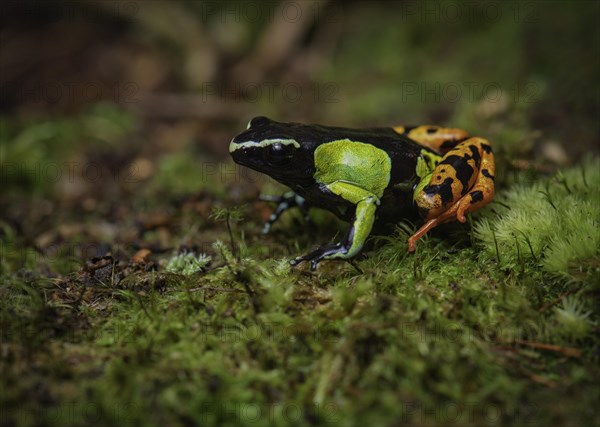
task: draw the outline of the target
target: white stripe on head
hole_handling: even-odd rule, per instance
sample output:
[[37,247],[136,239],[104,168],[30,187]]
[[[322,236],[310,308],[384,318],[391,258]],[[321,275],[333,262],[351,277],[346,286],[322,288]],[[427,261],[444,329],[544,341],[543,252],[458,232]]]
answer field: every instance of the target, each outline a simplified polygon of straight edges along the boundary
[[240,143],[233,142],[233,139],[229,146],[229,152],[231,153],[239,149],[247,147],[266,147],[278,143],[284,145],[292,145],[296,148],[300,148],[300,144],[296,140],[290,139],[266,139],[259,142],[252,141],[248,141]]

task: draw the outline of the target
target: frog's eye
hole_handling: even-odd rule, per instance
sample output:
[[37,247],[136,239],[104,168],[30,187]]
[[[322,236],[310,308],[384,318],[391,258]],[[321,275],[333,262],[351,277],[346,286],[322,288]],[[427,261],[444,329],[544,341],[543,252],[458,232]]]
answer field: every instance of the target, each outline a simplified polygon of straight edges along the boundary
[[282,159],[286,157],[286,151],[284,145],[280,143],[275,143],[270,146],[270,155],[275,159]]
[[273,163],[280,163],[284,161],[293,157],[293,153],[290,152],[287,146],[281,143],[277,142],[268,146],[265,152],[268,162]]
[[263,126],[270,123],[272,121],[266,117],[262,116],[257,116],[250,120],[247,126],[247,129]]

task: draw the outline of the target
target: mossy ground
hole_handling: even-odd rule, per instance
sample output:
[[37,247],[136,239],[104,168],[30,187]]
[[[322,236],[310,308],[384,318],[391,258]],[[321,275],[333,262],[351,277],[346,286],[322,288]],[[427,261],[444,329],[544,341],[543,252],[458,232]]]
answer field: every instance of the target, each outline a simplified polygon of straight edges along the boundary
[[[499,426],[600,425],[600,316],[600,164],[597,147],[598,123],[597,2],[581,2],[577,13],[569,2],[508,2],[501,19],[482,19],[480,2],[466,2],[462,21],[430,22],[437,16],[390,13],[390,2],[348,2],[343,28],[326,19],[305,37],[327,64],[310,72],[318,87],[336,89],[312,104],[267,100],[242,104],[249,117],[191,123],[187,120],[146,121],[110,104],[97,104],[73,116],[25,114],[3,117],[0,129],[1,192],[0,211],[0,426],[164,425]],[[433,123],[461,127],[491,140],[497,160],[497,201],[469,218],[468,223],[444,225],[419,242],[416,254],[407,254],[406,239],[416,226],[402,222],[390,235],[373,237],[364,255],[353,264],[324,261],[316,272],[290,267],[287,260],[344,232],[344,225],[322,210],[311,212],[316,228],[308,233],[299,213],[286,213],[268,237],[259,232],[272,207],[256,200],[259,191],[276,195],[282,188],[225,160],[227,142],[251,116],[261,114],[281,118],[349,126]],[[131,38],[140,45],[166,36],[141,18]],[[501,86],[501,100],[466,90],[471,83]],[[463,91],[459,100],[443,90],[457,86]],[[168,43],[160,65],[174,59]],[[220,35],[255,34],[234,28]],[[548,155],[548,148],[559,146],[559,157]],[[223,64],[250,47],[242,45]]]
[[[397,423],[416,425],[573,425],[600,421],[594,408],[599,396],[598,331],[600,179],[598,158],[588,157],[578,165],[552,175],[532,177],[532,171],[518,172],[493,203],[464,225],[448,225],[422,240],[415,255],[408,255],[405,241],[414,226],[400,223],[393,235],[373,238],[371,248],[355,264],[323,262],[316,273],[287,265],[291,257],[322,241],[322,237],[339,224],[324,212],[315,212],[316,231],[307,234],[298,214],[286,214],[269,237],[259,235],[265,205],[259,202],[231,203],[231,197],[223,194],[204,217],[189,214],[205,208],[201,200],[216,196],[205,190],[188,200],[169,199],[179,207],[167,222],[169,239],[184,248],[182,253],[132,252],[135,240],[160,241],[161,228],[125,224],[112,242],[113,253],[74,269],[95,219],[76,229],[71,245],[53,235],[54,249],[29,246],[8,222],[3,222],[2,291],[2,422],[20,425],[108,424],[291,425],[386,425]],[[148,186],[165,178],[160,173]],[[207,244],[185,246],[187,241]],[[208,251],[212,264],[202,257]]]

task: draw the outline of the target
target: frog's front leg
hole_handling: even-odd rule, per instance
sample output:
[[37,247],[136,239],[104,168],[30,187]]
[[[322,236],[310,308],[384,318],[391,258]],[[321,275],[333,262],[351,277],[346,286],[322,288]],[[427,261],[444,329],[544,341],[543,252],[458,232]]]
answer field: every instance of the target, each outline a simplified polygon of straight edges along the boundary
[[416,189],[414,199],[420,211],[426,222],[415,234],[410,237],[408,243],[410,253],[415,250],[417,241],[431,229],[446,222],[457,220],[464,223],[466,219],[465,214],[479,209],[494,199],[494,176],[495,168],[494,157],[490,145],[487,140],[477,137],[472,137],[460,143],[445,154],[435,168]]
[[259,200],[277,203],[277,206],[263,227],[262,234],[268,234],[270,231],[273,225],[279,218],[283,212],[293,207],[299,207],[303,215],[306,222],[310,223],[310,218],[308,214],[309,207],[305,199],[300,196],[293,191],[289,191],[280,196],[261,195]]
[[328,190],[350,202],[356,204],[354,219],[345,237],[341,242],[326,244],[307,254],[296,258],[290,262],[293,266],[305,261],[310,262],[311,270],[315,270],[319,261],[330,259],[351,259],[359,253],[370,233],[374,222],[376,209],[379,203],[378,197],[370,192],[359,187],[354,184],[342,181],[336,181],[326,186]]

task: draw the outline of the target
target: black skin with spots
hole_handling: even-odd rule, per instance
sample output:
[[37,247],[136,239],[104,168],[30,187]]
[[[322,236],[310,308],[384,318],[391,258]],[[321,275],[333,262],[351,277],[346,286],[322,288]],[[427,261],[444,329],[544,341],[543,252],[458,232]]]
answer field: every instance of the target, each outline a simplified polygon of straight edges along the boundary
[[456,176],[462,185],[461,195],[465,195],[469,188],[469,182],[475,170],[468,164],[468,160],[474,159],[478,166],[481,160],[481,156],[478,150],[475,146],[472,145],[468,147],[473,155],[466,154],[462,156],[458,155],[452,155],[443,160],[440,164],[450,164],[456,171]]
[[472,158],[477,162],[475,163],[479,164],[481,156],[478,150],[474,145],[470,145],[469,147],[472,153],[471,159]]
[[482,143],[481,146],[483,150],[487,153],[491,153],[492,151],[492,149],[490,145],[485,143]]
[[475,191],[471,193],[470,192],[471,200],[470,204],[474,204],[483,200],[483,195],[482,191]]
[[[466,156],[452,155],[444,159],[440,164],[447,164],[454,168],[456,175],[457,179],[461,182],[463,190],[463,195],[468,191],[469,181],[472,176],[474,172],[473,168],[468,164],[468,161],[471,157],[467,155]],[[452,181],[451,177],[446,179],[446,180],[450,179]]]
[[439,194],[444,205],[450,202],[453,198],[451,185],[454,179],[450,178],[446,178],[442,184],[434,185],[429,185],[425,187],[423,191],[429,196],[434,196],[435,194]]
[[495,177],[491,174],[490,174],[488,169],[483,169],[482,172],[483,175],[488,178],[492,180],[495,180]]
[[461,141],[457,140],[455,141],[446,141],[441,144],[440,147],[443,151],[451,149],[455,147]]

